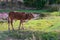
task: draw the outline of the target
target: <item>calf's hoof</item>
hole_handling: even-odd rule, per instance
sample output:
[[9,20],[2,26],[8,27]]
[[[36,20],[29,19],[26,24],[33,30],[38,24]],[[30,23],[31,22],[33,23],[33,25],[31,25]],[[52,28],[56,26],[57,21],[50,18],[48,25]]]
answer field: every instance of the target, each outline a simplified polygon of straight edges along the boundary
[[15,30],[13,29],[12,29],[13,31]]
[[20,28],[23,30],[24,30],[24,27]]

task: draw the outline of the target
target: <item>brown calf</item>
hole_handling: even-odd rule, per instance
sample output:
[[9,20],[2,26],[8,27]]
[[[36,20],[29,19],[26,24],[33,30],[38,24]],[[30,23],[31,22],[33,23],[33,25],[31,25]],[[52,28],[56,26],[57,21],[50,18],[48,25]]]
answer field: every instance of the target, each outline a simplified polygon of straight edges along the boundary
[[25,20],[29,20],[33,18],[34,18],[33,14],[31,13],[19,12],[9,12],[8,19],[8,30],[10,30],[10,23],[11,25],[13,30],[14,30],[13,25],[13,20],[16,20],[14,19],[19,20],[20,20],[20,23],[18,29],[20,29],[21,24],[23,28],[23,23]]

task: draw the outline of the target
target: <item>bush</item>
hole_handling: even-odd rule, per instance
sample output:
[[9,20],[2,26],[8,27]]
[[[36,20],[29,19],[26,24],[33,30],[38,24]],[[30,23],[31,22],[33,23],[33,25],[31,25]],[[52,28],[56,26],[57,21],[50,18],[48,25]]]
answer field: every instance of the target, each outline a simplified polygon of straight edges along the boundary
[[43,33],[42,36],[42,40],[57,40],[57,35],[54,33]]
[[[28,38],[28,40],[30,40],[30,38],[33,40],[33,39],[38,40],[58,40],[59,35],[58,37],[59,34],[56,32],[46,32],[36,31],[32,32],[34,31],[12,31],[8,33],[5,32],[5,34],[8,34],[8,36],[14,38],[26,40],[24,39]],[[33,36],[33,34],[34,34],[34,35]]]
[[49,12],[58,11],[60,9],[58,7],[54,5],[55,6],[50,6],[48,9]]
[[40,1],[36,0],[35,1],[33,0],[24,0],[24,2],[25,6],[32,7],[39,9],[43,8],[45,4],[47,1],[48,0],[38,0]]

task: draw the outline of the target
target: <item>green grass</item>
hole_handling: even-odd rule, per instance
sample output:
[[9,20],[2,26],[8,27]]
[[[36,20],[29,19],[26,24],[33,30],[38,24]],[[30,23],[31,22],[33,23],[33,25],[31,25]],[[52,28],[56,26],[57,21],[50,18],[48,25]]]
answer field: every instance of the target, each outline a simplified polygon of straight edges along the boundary
[[[60,16],[58,16],[59,12],[54,12],[50,14],[55,15],[53,16],[49,16],[45,18],[36,20],[31,20],[25,23],[24,22],[24,27],[26,30],[12,31],[8,32],[7,29],[8,31],[8,26],[7,22],[3,24],[0,23],[0,40],[5,40],[5,39],[10,37],[11,38],[19,40],[17,39],[24,39],[22,40],[26,39],[27,40],[28,39],[29,40],[33,39],[32,40],[34,39],[39,40],[60,40],[60,30],[59,32],[60,28]],[[19,24],[19,20],[13,23],[14,24],[14,28],[17,29]],[[2,30],[3,32],[1,32]],[[35,35],[35,39],[34,37]],[[57,13],[58,13],[58,14],[57,15]],[[11,27],[10,26],[10,28],[11,28]],[[5,31],[6,32],[4,32],[4,31]],[[34,35],[34,36],[33,37],[33,35]]]
[[[60,18],[59,17],[53,18],[53,19],[40,19],[40,20],[33,20],[33,21],[32,20],[28,22],[28,23],[24,26],[27,27],[28,30],[28,26],[30,26],[31,30],[46,31],[46,32],[49,32],[49,31],[55,31],[58,30],[60,25],[59,25],[60,24]],[[29,25],[28,24],[29,24]],[[28,25],[28,26],[27,26]]]
[[54,16],[60,16],[60,12],[51,12],[50,14]]
[[[60,12],[51,12],[51,15],[53,15],[53,16],[49,16],[45,18],[36,20],[29,20],[28,22],[24,23],[24,28],[28,30],[37,31],[44,31],[48,32],[53,31],[59,31],[60,29],[60,15],[59,17]],[[3,24],[0,23],[0,31],[4,31],[8,30],[8,26],[7,22]],[[19,24],[19,20],[13,23],[14,24],[14,28],[17,29],[18,29]],[[26,12],[28,12],[27,9]],[[11,26],[10,28],[12,29]],[[24,11],[24,10],[23,9],[23,11]],[[32,10],[31,9],[31,11],[32,11]]]
[[[24,24],[24,28],[28,30],[37,31],[47,31],[45,32],[53,31],[60,30],[59,27],[60,29],[59,25],[60,27],[59,23],[60,25],[60,17],[58,16],[59,17],[55,16],[54,17],[50,17],[42,19],[36,20],[31,20],[25,23]],[[0,31],[4,31],[8,29],[8,24],[6,23],[5,22],[2,26],[0,23]],[[14,24],[14,28],[17,29],[19,24],[19,20],[13,23]]]
[[19,30],[21,31],[9,31],[11,32],[6,31],[1,33],[0,31],[0,40],[10,39],[8,38],[12,39],[16,39],[19,40],[17,39],[28,40],[35,40],[33,39],[38,40],[59,40],[60,35],[59,37],[60,34],[57,32],[47,32],[35,31],[31,31],[27,30],[29,31]]
[[[13,11],[24,12],[47,12],[47,10],[15,10]],[[6,10],[2,9],[4,10],[0,10],[0,12],[9,12],[14,10]]]

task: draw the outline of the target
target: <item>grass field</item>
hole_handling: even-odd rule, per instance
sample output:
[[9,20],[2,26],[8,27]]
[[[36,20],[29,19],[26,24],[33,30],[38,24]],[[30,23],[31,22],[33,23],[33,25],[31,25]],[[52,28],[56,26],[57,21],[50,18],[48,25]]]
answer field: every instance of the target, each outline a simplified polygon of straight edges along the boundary
[[[60,30],[59,28],[60,24],[60,15],[59,17],[60,13],[60,12],[52,12],[49,14],[53,16],[49,16],[42,18],[44,19],[32,20],[27,21],[29,22],[24,23],[24,28],[28,30],[39,31],[44,31],[48,32],[49,31],[53,31]],[[7,22],[2,24],[0,22],[0,31],[4,31],[8,29],[8,25]],[[19,20],[13,23],[14,24],[14,28],[17,29],[19,24]]]
[[[51,17],[47,17],[43,19],[33,20],[29,20],[28,22],[24,23],[24,28],[28,30],[37,31],[44,31],[48,32],[49,31],[53,31],[60,30],[59,27],[60,29],[59,25],[60,27],[60,17],[58,16],[49,16]],[[2,24],[0,24],[0,31],[4,31],[7,30],[8,26],[8,24],[6,23]],[[19,20],[13,23],[14,24],[14,28],[17,29],[19,24]]]
[[[33,20],[29,20],[28,22],[24,23],[24,26],[25,30],[13,31],[8,32],[7,29],[8,31],[8,26],[7,22],[6,22],[2,24],[0,22],[0,40],[10,39],[14,40],[12,39],[16,40],[15,39],[19,40],[17,39],[28,40],[60,40],[60,30],[59,32],[60,28],[60,15],[59,17],[60,13],[60,12],[51,12],[50,14],[51,16],[44,17],[43,19]],[[15,23],[15,20],[14,22],[13,25],[14,23],[14,28],[17,29],[18,29],[19,21],[18,19]],[[27,11],[26,10],[26,12],[27,12]],[[10,28],[11,28],[11,27],[10,26]]]
[[[8,39],[17,40],[21,39],[22,40],[60,40],[60,35],[59,37],[60,33],[60,30],[59,32],[60,28],[60,17],[59,16],[55,17],[57,16],[50,17],[52,16],[42,19],[36,20],[31,20],[27,22],[24,24],[24,28],[28,30],[13,31],[8,32],[7,29],[8,28],[7,23],[4,23],[2,26],[0,23],[0,31],[4,31],[5,32],[0,32],[0,40],[7,40]],[[14,28],[17,29],[19,22],[20,21],[16,21],[15,23],[14,21]]]

